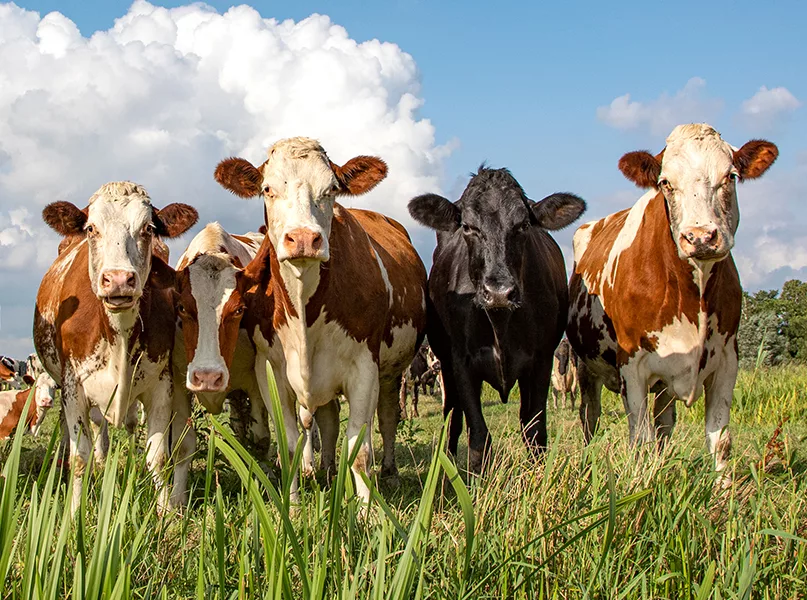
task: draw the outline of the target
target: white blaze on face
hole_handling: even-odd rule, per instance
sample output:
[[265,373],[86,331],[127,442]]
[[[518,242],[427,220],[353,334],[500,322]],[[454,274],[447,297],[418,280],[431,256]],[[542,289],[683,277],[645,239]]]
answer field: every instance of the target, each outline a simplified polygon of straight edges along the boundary
[[702,236],[704,231],[713,231],[717,242],[717,254],[724,256],[734,246],[734,237],[739,221],[739,209],[737,204],[735,179],[739,174],[733,162],[735,150],[712,128],[704,123],[677,126],[667,139],[659,181],[669,207],[672,234],[682,258],[687,258],[689,253],[681,245],[683,236],[696,227]]
[[198,336],[194,357],[188,367],[187,381],[188,387],[192,388],[193,373],[203,371],[215,371],[223,374],[222,390],[228,386],[229,373],[221,351],[219,335],[223,309],[235,289],[237,269],[231,264],[229,255],[224,254],[206,254],[201,256],[188,267],[192,292],[196,306],[198,325]]
[[90,262],[89,269],[93,292],[100,297],[104,296],[102,279],[105,273],[114,272],[135,273],[134,298],[140,297],[151,266],[151,250],[153,235],[152,208],[149,196],[141,186],[128,182],[114,182],[102,186],[90,200],[86,230],[89,246]]
[[321,235],[316,255],[309,258],[326,262],[329,258],[328,238],[333,216],[335,194],[338,183],[327,156],[319,143],[314,140],[299,137],[280,141],[268,150],[269,157],[262,168],[263,182],[262,187],[267,216],[267,233],[277,251],[278,259],[282,261],[292,258],[288,240],[294,240],[296,235]]

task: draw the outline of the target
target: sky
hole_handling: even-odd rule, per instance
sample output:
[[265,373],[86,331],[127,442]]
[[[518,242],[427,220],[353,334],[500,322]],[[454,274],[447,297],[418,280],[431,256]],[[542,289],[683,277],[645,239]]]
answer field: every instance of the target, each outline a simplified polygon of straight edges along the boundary
[[[39,283],[56,254],[58,237],[41,222],[41,209],[49,202],[65,199],[83,207],[94,191],[109,180],[128,179],[144,185],[158,208],[172,202],[189,202],[200,211],[200,225],[171,245],[173,262],[204,223],[217,220],[234,233],[257,229],[262,217],[260,202],[237,199],[217,186],[211,175],[218,160],[236,154],[259,164],[273,141],[296,134],[318,138],[337,164],[363,153],[381,156],[390,166],[390,176],[374,191],[345,204],[381,211],[406,224],[425,263],[430,266],[435,234],[414,224],[405,211],[409,198],[430,191],[456,200],[480,163],[509,168],[535,201],[557,191],[572,191],[589,202],[581,223],[631,206],[642,194],[616,170],[620,155],[639,148],[659,152],[675,124],[708,121],[735,147],[758,137],[776,142],[781,156],[765,176],[738,188],[741,219],[734,256],[748,290],[779,288],[787,278],[807,279],[807,43],[803,34],[807,4],[798,1],[646,2],[445,2],[419,0],[312,2],[209,3],[21,0],[0,7],[0,353],[20,358],[30,353],[33,308]],[[573,226],[555,235],[570,265]]]

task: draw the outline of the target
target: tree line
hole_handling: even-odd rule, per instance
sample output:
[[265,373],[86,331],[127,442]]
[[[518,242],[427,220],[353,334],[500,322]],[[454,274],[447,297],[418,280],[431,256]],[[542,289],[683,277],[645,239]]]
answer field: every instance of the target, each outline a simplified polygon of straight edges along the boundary
[[743,291],[742,311],[738,339],[740,366],[744,368],[753,368],[757,366],[772,366],[788,362],[796,362],[807,363],[807,283],[795,279],[785,282],[781,290],[762,290],[752,294]]

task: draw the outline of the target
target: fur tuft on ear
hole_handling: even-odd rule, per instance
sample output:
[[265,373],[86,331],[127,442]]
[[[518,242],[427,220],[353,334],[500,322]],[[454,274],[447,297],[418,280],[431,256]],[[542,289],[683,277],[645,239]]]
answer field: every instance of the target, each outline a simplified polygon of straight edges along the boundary
[[408,203],[408,210],[413,219],[429,228],[442,231],[453,232],[461,225],[461,213],[459,208],[444,197],[434,194],[425,194],[414,198]]
[[380,158],[368,156],[358,156],[350,160],[341,167],[330,161],[330,165],[339,182],[340,189],[337,193],[343,195],[359,195],[369,192],[387,177],[388,169],[386,163]]
[[181,235],[193,226],[198,220],[198,213],[196,209],[186,204],[176,203],[172,203],[160,210],[154,208],[152,219],[156,229],[156,234],[161,237],[173,238]]
[[618,168],[628,180],[634,182],[637,187],[658,189],[658,181],[661,171],[661,163],[663,151],[655,157],[646,151],[635,151],[625,154],[619,161]]
[[778,157],[778,147],[772,143],[765,140],[751,140],[745,144],[738,150],[734,152],[734,163],[740,173],[741,180],[758,178],[763,175]]
[[258,195],[261,191],[263,177],[260,170],[244,159],[240,158],[227,158],[219,163],[215,169],[214,178],[220,185],[234,194],[242,198],[250,198]]
[[545,198],[533,206],[532,211],[537,221],[538,226],[551,231],[559,230],[569,225],[579,218],[586,211],[586,203],[582,198],[570,193],[555,193]]
[[86,210],[82,211],[70,202],[62,201],[57,201],[46,206],[42,213],[43,219],[47,225],[59,234],[63,236],[84,236],[84,228],[88,216]]
[[29,374],[25,374],[22,378],[24,383],[28,385],[32,385],[35,383],[35,379],[30,375]]

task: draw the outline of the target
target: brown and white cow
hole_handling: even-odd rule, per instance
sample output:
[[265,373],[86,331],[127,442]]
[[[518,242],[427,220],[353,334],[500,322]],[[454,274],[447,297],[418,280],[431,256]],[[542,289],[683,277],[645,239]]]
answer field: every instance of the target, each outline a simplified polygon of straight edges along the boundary
[[[0,439],[6,439],[13,436],[16,429],[21,420],[26,421],[26,427],[33,435],[37,434],[47,411],[52,405],[52,398],[47,402],[46,396],[37,394],[37,388],[33,388],[19,390],[13,389],[0,392]],[[32,385],[37,382],[32,376],[25,374],[22,379],[27,385]],[[27,415],[23,417],[25,405],[33,391],[33,396]],[[40,405],[41,399],[45,403]]]
[[403,226],[379,213],[357,209],[346,209],[335,201],[337,196],[356,196],[369,191],[386,177],[387,167],[378,157],[356,156],[341,167],[331,161],[317,141],[305,138],[292,138],[277,142],[268,150],[268,159],[258,169],[244,159],[230,158],[219,164],[214,175],[221,185],[242,198],[263,195],[267,232],[261,251],[241,275],[244,290],[255,288],[249,295],[244,322],[257,348],[256,370],[265,402],[269,400],[264,361],[269,360],[278,380],[290,453],[294,452],[298,436],[293,397],[299,401],[304,428],[309,432],[315,411],[322,438],[322,466],[328,471],[333,465],[338,427],[338,407],[332,400],[342,392],[350,406],[347,433],[351,450],[363,425],[368,429],[352,466],[359,495],[367,502],[370,492],[360,475],[367,472],[372,459],[371,432],[376,407],[384,446],[382,474],[395,474],[394,441],[399,418],[398,391],[403,370],[409,365],[424,335],[426,272]]
[[181,321],[181,338],[175,346],[175,368],[182,380],[175,379],[175,388],[186,389],[194,393],[204,407],[213,414],[218,414],[223,410],[225,399],[229,398],[231,409],[230,424],[243,444],[268,451],[270,437],[267,427],[267,413],[255,376],[255,352],[246,331],[239,328],[245,307],[241,292],[236,287],[236,276],[255,256],[264,238],[264,234],[231,235],[217,223],[210,223],[193,239],[177,263],[177,308]]
[[[180,236],[198,220],[197,210],[183,204],[171,204],[160,210],[153,207],[145,188],[130,182],[111,182],[101,187],[90,199],[88,206],[82,210],[68,202],[54,202],[42,211],[45,222],[63,236],[83,236],[62,251],[43,278],[37,297],[34,322],[34,343],[46,369],[62,388],[62,406],[69,437],[74,472],[72,506],[77,509],[81,494],[81,478],[87,466],[92,444],[91,413],[103,415],[110,424],[120,427],[130,416],[137,401],[145,407],[148,428],[147,462],[158,488],[158,509],[164,509],[168,501],[163,469],[168,453],[169,426],[178,437],[187,422],[190,407],[172,407],[171,351],[174,345],[176,316],[173,297],[174,271],[153,253],[156,238]],[[172,504],[185,504],[188,463],[184,459],[194,448],[180,444]],[[193,436],[181,436],[192,443]]]
[[[633,207],[581,226],[573,237],[575,264],[570,283],[570,306],[568,336],[580,359],[581,417],[587,441],[592,437],[600,415],[600,393],[602,385],[622,395],[628,416],[631,443],[642,444],[659,436],[661,443],[670,435],[675,421],[675,398],[691,406],[705,391],[706,441],[718,471],[726,467],[730,447],[729,416],[738,365],[737,336],[741,305],[741,288],[738,273],[730,253],[739,221],[736,183],[761,176],[779,155],[775,144],[755,139],[738,150],[725,142],[713,128],[703,123],[677,126],[667,139],[665,150],[655,156],[647,152],[628,152],[618,163],[623,174],[641,188],[651,188]],[[655,428],[651,425],[647,403],[648,390],[655,391]]]
[[558,399],[561,399],[561,407],[566,408],[567,397],[571,396],[571,408],[574,409],[578,387],[577,382],[577,358],[567,338],[564,337],[555,352],[554,356],[551,379],[552,392],[554,403],[554,408],[558,409]]

